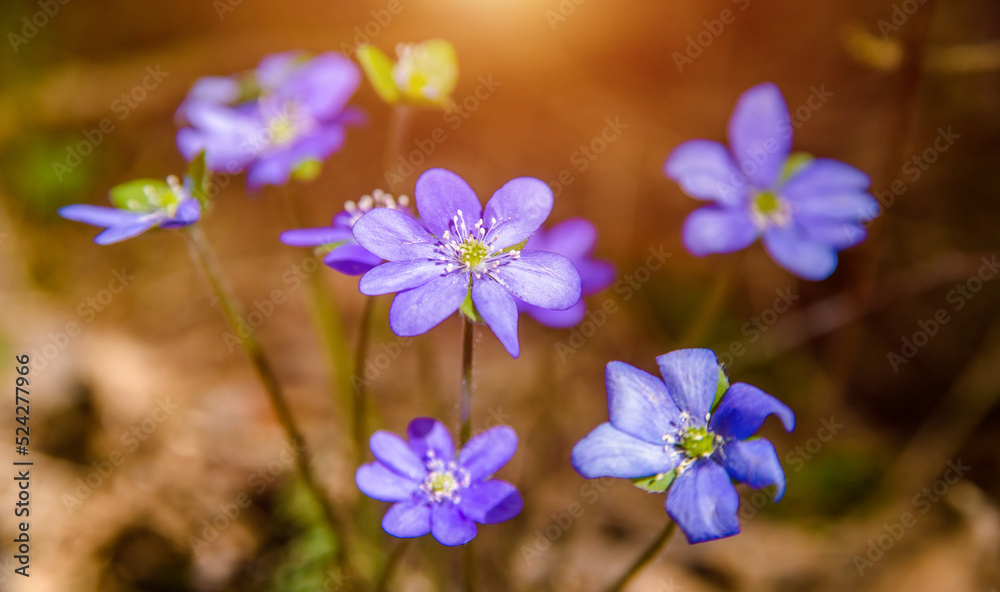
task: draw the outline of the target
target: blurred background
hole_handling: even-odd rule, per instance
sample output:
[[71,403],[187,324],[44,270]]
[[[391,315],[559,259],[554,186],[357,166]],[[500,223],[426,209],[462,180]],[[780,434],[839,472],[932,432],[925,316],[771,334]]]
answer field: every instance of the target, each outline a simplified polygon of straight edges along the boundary
[[[56,208],[71,203],[105,204],[110,186],[139,177],[163,178],[186,167],[175,146],[174,111],[196,78],[250,69],[267,53],[292,49],[353,52],[357,43],[372,42],[391,54],[395,44],[442,36],[455,44],[459,58],[458,112],[420,111],[405,147],[415,169],[393,192],[410,194],[419,171],[441,165],[467,178],[483,200],[513,176],[533,175],[550,183],[557,196],[551,222],[583,215],[600,229],[596,254],[616,264],[621,282],[588,300],[593,315],[576,330],[551,330],[521,318],[521,358],[513,360],[485,328],[476,341],[474,431],[511,424],[521,437],[518,455],[497,475],[520,486],[526,507],[515,520],[481,529],[475,544],[481,590],[599,590],[616,578],[662,529],[664,499],[615,480],[584,481],[569,465],[570,447],[606,417],[603,365],[618,359],[655,372],[654,356],[684,345],[714,347],[733,381],[751,382],[791,405],[799,420],[792,435],[770,420],[761,433],[774,441],[788,476],[787,495],[780,503],[741,487],[743,535],[693,547],[678,536],[628,589],[640,591],[996,590],[1000,583],[1000,476],[998,472],[1000,371],[999,185],[1000,15],[996,2],[730,0],[614,3],[597,0],[390,0],[268,3],[254,0],[155,3],[12,0],[2,3],[0,117],[0,378],[12,384],[14,355],[31,354],[32,578],[14,575],[13,446],[0,452],[0,589],[34,591],[326,591],[349,588],[328,566],[329,555],[267,399],[177,232],[157,231],[105,248],[92,244],[96,229],[57,218]],[[253,332],[271,358],[315,453],[314,467],[332,502],[374,525],[387,504],[360,502],[351,440],[323,339],[310,322],[315,277],[353,341],[364,302],[355,280],[318,265],[309,251],[283,246],[276,236],[293,225],[286,200],[294,199],[305,225],[325,225],[347,200],[386,186],[381,163],[390,112],[366,82],[352,102],[369,114],[313,183],[247,196],[242,176],[226,185],[203,226],[245,310],[261,312]],[[764,80],[781,87],[796,124],[795,149],[842,160],[869,173],[883,210],[863,244],[843,252],[837,272],[821,284],[797,280],[771,261],[758,243],[740,254],[694,258],[682,248],[679,230],[697,204],[661,173],[666,155],[687,138],[725,139],[727,117],[741,92]],[[379,411],[370,428],[403,432],[412,416],[433,415],[456,428],[461,324],[455,317],[425,335],[402,343],[387,328],[389,297],[381,297],[373,316],[369,396]],[[461,555],[424,536],[405,547],[390,590],[455,590]],[[351,552],[373,571],[398,542],[382,532]],[[8,399],[0,416],[3,434],[14,433],[14,403]]]

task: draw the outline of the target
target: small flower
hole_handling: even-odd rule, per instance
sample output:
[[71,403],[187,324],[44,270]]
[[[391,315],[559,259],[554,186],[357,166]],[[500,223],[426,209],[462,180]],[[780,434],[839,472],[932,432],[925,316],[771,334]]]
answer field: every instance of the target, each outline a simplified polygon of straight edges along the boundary
[[209,170],[235,173],[246,170],[248,187],[254,190],[266,184],[283,185],[294,174],[309,178],[318,174],[318,164],[340,149],[345,139],[347,125],[360,123],[364,117],[346,104],[360,85],[360,73],[356,65],[340,53],[330,52],[311,58],[299,52],[288,52],[265,57],[250,77],[244,74],[228,78],[210,77],[197,82],[178,111],[178,116],[190,125],[177,131],[177,144],[182,154],[189,159],[204,149]]
[[383,517],[382,527],[390,535],[403,538],[419,537],[431,533],[439,543],[449,546],[463,545],[474,539],[477,533],[476,524],[496,524],[513,518],[522,511],[523,501],[517,489],[509,483],[490,477],[513,457],[517,447],[517,436],[512,428],[505,426],[494,427],[472,438],[456,456],[452,436],[440,422],[431,418],[417,418],[410,422],[407,430],[408,442],[387,431],[378,431],[370,438],[370,447],[376,461],[360,466],[356,473],[356,484],[362,493],[377,500],[394,503]]
[[364,45],[358,49],[357,56],[362,68],[373,87],[382,99],[390,104],[403,103],[427,107],[450,108],[452,102],[450,96],[456,86],[458,73],[457,56],[454,48],[447,40],[433,39],[414,44],[398,44],[397,49],[398,60],[394,63],[386,54],[373,45]]
[[657,361],[663,380],[623,362],[610,362],[605,370],[610,421],[597,427],[574,447],[571,460],[575,469],[586,478],[608,477],[629,478],[648,491],[662,492],[669,489],[665,510],[685,533],[690,544],[731,536],[741,531],[737,512],[740,500],[731,478],[758,489],[772,484],[777,487],[775,502],[782,498],[786,480],[774,447],[767,439],[750,439],[771,413],[778,416],[788,432],[794,429],[795,415],[786,405],[756,387],[742,383],[729,385],[714,353],[706,349],[685,349],[658,356]]
[[[541,228],[529,239],[524,248],[528,250],[549,251],[565,256],[571,261],[579,273],[581,280],[582,296],[592,295],[605,289],[613,283],[615,275],[615,267],[610,262],[592,258],[598,232],[592,223],[582,218],[565,220],[547,230]],[[586,309],[585,302],[582,297],[575,305],[563,311],[550,310],[531,305],[517,300],[518,312],[528,314],[539,323],[556,328],[566,328],[575,326],[584,320]]]
[[474,191],[459,175],[443,169],[429,169],[418,178],[415,189],[416,206],[423,225],[404,213],[386,208],[375,208],[354,224],[354,239],[369,252],[387,261],[367,272],[360,280],[359,290],[368,296],[398,292],[390,309],[390,327],[400,337],[423,334],[460,309],[472,318],[486,322],[511,356],[519,356],[516,298],[546,309],[565,310],[581,299],[580,276],[570,261],[560,254],[523,249],[523,245],[549,215],[554,198],[546,182],[528,177],[514,178],[498,190],[483,210]]
[[677,147],[666,161],[665,172],[690,196],[715,203],[692,213],[685,222],[682,239],[688,250],[697,256],[713,253],[727,253],[743,249],[761,237],[766,250],[780,266],[807,280],[823,280],[833,272],[837,264],[837,251],[860,243],[866,236],[864,225],[878,214],[877,202],[867,192],[871,180],[862,172],[837,160],[790,154],[793,128],[786,105],[779,89],[774,84],[766,83],[752,88],[741,96],[728,123],[729,149],[717,142],[705,140],[688,141]]
[[409,199],[403,194],[397,199],[378,188],[369,195],[362,196],[357,202],[347,201],[343,210],[335,215],[330,226],[289,230],[282,233],[279,238],[283,243],[293,246],[311,246],[326,251],[323,262],[333,269],[347,275],[361,275],[381,263],[383,259],[371,253],[359,245],[354,239],[352,231],[354,224],[366,213],[375,208],[387,208],[411,215],[408,207]]
[[198,221],[201,214],[201,203],[192,196],[192,180],[187,176],[183,186],[176,176],[170,175],[165,182],[154,179],[140,179],[116,186],[110,190],[110,201],[116,207],[106,207],[83,204],[69,205],[59,209],[59,215],[66,219],[106,228],[94,238],[94,242],[103,245],[115,243],[138,235],[154,227],[168,228],[178,228],[190,225]]

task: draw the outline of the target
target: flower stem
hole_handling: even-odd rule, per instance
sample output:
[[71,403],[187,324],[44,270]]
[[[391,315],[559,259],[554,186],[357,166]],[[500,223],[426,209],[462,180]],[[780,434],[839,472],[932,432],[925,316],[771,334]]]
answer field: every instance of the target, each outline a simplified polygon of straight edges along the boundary
[[676,529],[676,523],[672,519],[668,519],[668,523],[660,534],[646,550],[629,568],[613,585],[607,588],[607,592],[620,592],[633,577],[651,560],[658,555],[669,540]]
[[375,301],[375,297],[366,297],[364,303],[360,319],[354,361],[354,391],[352,399],[352,429],[355,446],[356,460],[358,465],[362,464],[366,458],[367,390],[367,382],[364,378],[365,365],[369,348],[371,319]]
[[[295,421],[272,366],[252,334],[242,339],[242,345],[264,387],[279,422],[298,453],[295,458],[302,480],[322,512],[325,520],[334,537],[338,567],[347,568],[347,546],[336,535],[343,537],[346,532],[342,526],[344,523],[336,514],[311,471],[310,464],[312,457],[301,431]],[[242,317],[239,305],[226,284],[213,250],[198,225],[193,225],[186,228],[192,257],[204,273],[220,303],[224,316],[234,331],[238,330]]]
[[462,313],[463,325],[462,368],[460,391],[460,445],[463,446],[467,443],[471,436],[472,379],[472,365],[474,328],[472,320]]
[[475,555],[472,540],[464,546],[464,566],[465,592],[474,592],[476,579],[476,566]]
[[403,151],[403,145],[407,138],[411,122],[414,114],[413,109],[409,106],[396,104],[391,108],[384,157],[384,176],[390,192],[394,194],[400,189],[398,181],[402,180],[402,176],[398,174],[392,174],[396,161]]
[[702,342],[707,332],[711,329],[725,302],[740,258],[737,256],[733,256],[727,267],[717,274],[711,288],[708,296],[704,301],[694,320],[681,338],[679,343],[683,347],[696,347],[703,346]]

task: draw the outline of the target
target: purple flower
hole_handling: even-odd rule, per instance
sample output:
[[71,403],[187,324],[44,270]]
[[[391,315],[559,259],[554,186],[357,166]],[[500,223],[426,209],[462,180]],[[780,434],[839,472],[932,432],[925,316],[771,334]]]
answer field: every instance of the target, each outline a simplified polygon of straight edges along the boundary
[[370,438],[370,447],[376,461],[359,467],[356,473],[356,484],[362,493],[377,500],[394,503],[383,517],[382,526],[389,535],[405,538],[419,537],[431,533],[439,543],[450,546],[462,545],[471,541],[477,534],[476,524],[495,524],[511,519],[519,514],[523,506],[522,498],[514,485],[490,477],[511,459],[517,449],[517,434],[508,426],[497,426],[473,437],[457,455],[450,432],[439,422],[431,418],[418,418],[411,421],[407,430],[408,442],[388,431],[378,431]]
[[418,178],[415,189],[416,205],[424,226],[402,212],[380,207],[364,215],[354,226],[354,237],[361,246],[387,262],[370,270],[360,279],[359,290],[368,296],[398,292],[390,309],[390,326],[398,336],[412,336],[425,333],[461,308],[472,318],[478,317],[489,326],[511,356],[519,356],[517,299],[546,309],[565,310],[580,300],[580,276],[568,258],[554,253],[522,249],[524,243],[550,214],[554,197],[547,184],[530,176],[513,179],[498,190],[483,210],[473,189],[459,175],[443,169],[429,169]]
[[717,142],[705,140],[688,141],[677,147],[666,161],[665,172],[690,196],[715,203],[691,213],[683,227],[683,241],[688,250],[696,256],[737,251],[748,246],[761,236],[766,250],[777,263],[794,274],[809,280],[823,280],[833,272],[837,264],[837,251],[860,243],[866,236],[864,224],[878,214],[877,202],[866,192],[871,182],[863,172],[836,160],[790,154],[793,130],[788,110],[779,89],[769,82],[749,89],[740,97],[729,122],[729,149]]
[[[580,275],[582,296],[587,296],[601,291],[611,285],[615,276],[615,268],[610,262],[591,258],[597,239],[597,231],[593,224],[582,218],[574,218],[562,222],[546,230],[541,228],[531,236],[525,246],[526,250],[548,251],[562,255],[570,260]],[[568,309],[562,311],[546,309],[517,300],[518,312],[528,314],[539,323],[556,328],[566,328],[578,325],[584,318],[586,311],[585,302],[582,297],[577,303]]]
[[177,143],[182,154],[189,160],[204,149],[209,170],[235,173],[246,170],[248,187],[255,190],[265,184],[281,185],[287,182],[294,171],[312,163],[320,162],[342,147],[345,137],[345,126],[363,121],[360,112],[346,105],[360,84],[361,76],[358,66],[336,51],[309,58],[298,51],[267,56],[261,61],[249,82],[243,77],[209,77],[198,81],[177,113],[189,126],[178,130]]
[[369,195],[362,196],[357,202],[349,201],[345,203],[345,209],[335,215],[330,226],[289,230],[282,233],[279,238],[283,243],[293,246],[309,246],[321,248],[328,251],[324,257],[324,263],[333,269],[348,275],[361,275],[383,262],[381,258],[372,254],[354,240],[352,230],[355,223],[365,214],[375,208],[381,207],[403,212],[407,215],[411,215],[408,206],[408,196],[402,195],[397,199],[377,188]]
[[737,512],[740,500],[731,478],[755,488],[776,485],[775,502],[782,498],[786,482],[775,448],[767,439],[750,439],[771,413],[779,417],[787,431],[794,429],[795,415],[786,405],[757,388],[743,383],[729,384],[713,352],[706,349],[685,349],[658,356],[657,361],[663,380],[623,362],[610,362],[605,370],[610,422],[599,426],[574,446],[572,457],[573,467],[586,478],[608,477],[629,478],[648,491],[662,492],[669,489],[665,510],[684,532],[690,544],[731,536],[741,531]]
[[198,221],[201,214],[201,204],[192,196],[191,179],[187,176],[183,187],[177,177],[170,175],[165,182],[153,179],[140,179],[114,187],[110,192],[110,200],[115,207],[106,207],[83,204],[69,205],[59,209],[59,215],[67,219],[106,228],[94,238],[94,242],[103,245],[115,243],[138,235],[154,227],[169,228],[178,228],[190,225]]

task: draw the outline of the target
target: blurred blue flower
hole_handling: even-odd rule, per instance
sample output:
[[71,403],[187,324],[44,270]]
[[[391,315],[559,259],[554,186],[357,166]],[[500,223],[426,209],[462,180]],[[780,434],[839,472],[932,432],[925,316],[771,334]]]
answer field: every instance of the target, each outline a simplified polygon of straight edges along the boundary
[[698,256],[714,253],[726,253],[744,249],[761,236],[766,250],[780,266],[807,280],[823,280],[835,270],[838,258],[837,251],[860,243],[866,236],[864,224],[878,214],[877,201],[867,193],[870,181],[866,174],[848,165],[832,159],[813,159],[807,155],[790,155],[793,129],[787,107],[779,89],[770,82],[750,88],[740,98],[728,123],[729,149],[716,141],[692,140],[679,145],[665,162],[665,173],[690,196],[715,203],[691,213],[683,227],[683,241],[689,252]]
[[599,426],[573,447],[572,466],[586,478],[608,477],[629,478],[648,491],[669,491],[665,509],[693,544],[738,534],[740,527],[737,512],[740,500],[731,478],[755,488],[776,485],[775,502],[784,495],[785,477],[774,447],[767,439],[750,439],[771,413],[777,415],[788,432],[794,429],[795,415],[785,404],[757,388],[740,382],[729,386],[713,352],[706,349],[685,349],[658,356],[657,363],[663,380],[623,362],[610,362],[605,370],[610,421]]
[[357,202],[349,201],[345,203],[345,209],[335,215],[330,226],[287,230],[280,235],[281,242],[293,246],[306,246],[317,247],[328,251],[323,258],[324,263],[333,269],[347,275],[361,275],[384,261],[359,245],[354,239],[352,231],[354,224],[365,214],[375,208],[386,208],[412,215],[408,207],[408,196],[402,195],[397,199],[377,188],[369,195],[362,196]]
[[471,318],[478,317],[489,326],[511,356],[519,356],[517,299],[542,308],[565,310],[578,302],[581,293],[580,276],[568,258],[551,252],[523,250],[523,245],[549,215],[555,198],[546,183],[531,177],[514,178],[498,190],[483,210],[474,191],[459,175],[443,169],[429,169],[418,178],[415,189],[416,207],[423,223],[401,212],[386,208],[373,209],[354,224],[354,237],[363,248],[387,261],[367,272],[360,280],[359,290],[368,296],[398,292],[390,309],[390,327],[400,337],[423,334],[460,309]]
[[198,221],[201,214],[201,203],[192,196],[192,180],[187,176],[183,187],[176,176],[168,176],[165,182],[154,179],[140,179],[116,186],[110,192],[110,200],[115,207],[106,207],[83,204],[69,205],[59,209],[58,214],[66,219],[101,227],[106,229],[95,237],[94,242],[103,245],[115,243],[138,235],[154,227],[169,228],[178,228],[190,225]]
[[494,524],[511,519],[521,512],[524,503],[517,489],[512,484],[490,477],[513,457],[517,447],[517,434],[508,426],[497,426],[473,437],[457,455],[451,435],[440,422],[431,418],[417,418],[410,422],[407,430],[408,442],[387,431],[379,431],[372,435],[369,445],[376,461],[360,466],[356,473],[356,484],[362,493],[377,500],[394,503],[383,517],[382,526],[389,535],[405,538],[419,537],[431,533],[438,542],[447,546],[463,545],[474,539],[477,533],[477,524]]
[[300,52],[286,52],[265,57],[250,76],[206,77],[197,81],[178,110],[177,117],[189,126],[178,130],[177,142],[180,152],[189,160],[204,149],[209,170],[231,173],[246,171],[248,187],[253,190],[266,184],[279,185],[286,184],[294,171],[309,170],[313,176],[317,165],[343,146],[347,125],[362,123],[364,115],[346,104],[360,85],[361,75],[357,65],[341,54],[332,51],[312,58]]

